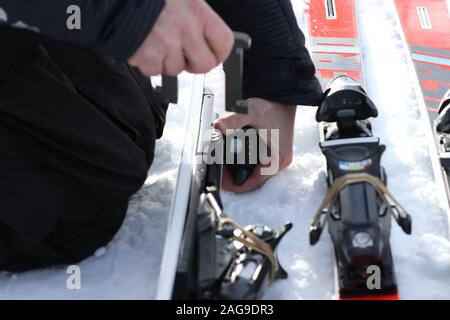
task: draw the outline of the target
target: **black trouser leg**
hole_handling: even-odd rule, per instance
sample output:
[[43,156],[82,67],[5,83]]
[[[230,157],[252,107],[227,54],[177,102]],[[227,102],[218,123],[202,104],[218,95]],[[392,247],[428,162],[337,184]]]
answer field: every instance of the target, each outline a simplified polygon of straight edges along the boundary
[[24,270],[38,267],[76,262],[90,255],[99,247],[107,244],[119,228],[124,218],[129,197],[142,186],[153,158],[155,135],[154,113],[143,90],[125,64],[104,64],[91,53],[83,50],[73,56],[62,50],[52,49],[50,45],[47,50],[41,48],[35,61],[29,68],[0,83],[0,270]]

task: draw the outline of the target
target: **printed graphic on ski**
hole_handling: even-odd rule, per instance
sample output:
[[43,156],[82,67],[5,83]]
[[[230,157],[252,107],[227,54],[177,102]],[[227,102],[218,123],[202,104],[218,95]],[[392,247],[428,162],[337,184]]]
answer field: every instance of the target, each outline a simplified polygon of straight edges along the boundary
[[438,114],[439,103],[446,92],[450,87],[450,12],[446,0],[395,0],[395,4],[411,56],[420,84],[424,99],[432,125]]
[[311,0],[307,14],[307,24],[310,37],[310,48],[317,71],[318,76],[324,90],[330,81],[337,76],[342,75],[348,75],[360,83],[364,84],[361,62],[361,56],[355,7],[355,0]]

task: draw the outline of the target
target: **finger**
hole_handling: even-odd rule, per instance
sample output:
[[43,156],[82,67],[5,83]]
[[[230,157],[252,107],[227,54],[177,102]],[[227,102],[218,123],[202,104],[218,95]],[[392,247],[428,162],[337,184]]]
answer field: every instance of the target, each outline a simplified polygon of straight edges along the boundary
[[204,33],[207,43],[213,52],[218,63],[225,61],[228,56],[229,56],[234,45],[234,36],[232,31],[220,17],[218,14],[211,10],[212,11],[207,20],[204,26]]
[[163,74],[171,76],[176,76],[180,73],[185,69],[185,59],[181,47],[177,47],[169,51],[165,58],[163,63],[164,67]]
[[186,61],[186,68],[189,72],[194,73],[204,73],[208,72],[219,64],[214,54],[209,47],[202,33],[193,31],[187,33],[183,43],[184,52]]
[[[138,50],[133,57],[129,59],[129,63],[133,66],[137,67],[144,75],[149,76],[154,76],[162,74],[163,70],[163,64],[164,56],[161,51],[156,48],[159,46],[149,46],[147,40]],[[153,41],[153,37],[148,41]]]
[[237,130],[243,128],[243,127],[252,125],[248,116],[246,115],[241,114],[237,113],[231,113],[229,114],[224,116],[216,120],[214,124],[214,127],[218,130],[225,134],[227,130]]
[[163,62],[164,58],[160,53],[156,52],[148,52],[145,57],[141,60],[136,65],[141,72],[142,73],[147,76],[154,76],[161,75],[163,72]]

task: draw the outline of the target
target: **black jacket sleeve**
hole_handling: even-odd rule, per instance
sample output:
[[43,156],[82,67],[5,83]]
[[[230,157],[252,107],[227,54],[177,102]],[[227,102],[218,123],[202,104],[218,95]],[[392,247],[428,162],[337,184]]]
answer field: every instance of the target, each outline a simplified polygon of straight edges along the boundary
[[[29,29],[56,39],[74,43],[106,53],[119,60],[126,61],[137,49],[148,34],[164,6],[165,0],[0,0],[0,22],[14,27]],[[69,30],[67,26],[67,19],[71,16],[67,12],[67,8],[72,5],[77,5],[81,11],[81,30]]]
[[305,38],[298,26],[296,20],[290,0],[208,0],[209,4],[219,13],[233,30],[247,32],[252,38],[253,42],[252,47],[245,55],[244,82],[244,91],[245,97],[259,97],[284,103],[299,105],[318,105],[322,98],[322,91],[319,83],[315,75],[315,67],[305,46]]

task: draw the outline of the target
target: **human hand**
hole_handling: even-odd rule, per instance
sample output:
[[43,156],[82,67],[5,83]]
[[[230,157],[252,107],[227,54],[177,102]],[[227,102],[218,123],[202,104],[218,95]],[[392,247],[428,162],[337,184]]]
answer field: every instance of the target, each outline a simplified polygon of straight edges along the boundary
[[132,65],[138,67],[143,74],[150,76],[165,74],[174,77],[184,70],[194,73],[206,73],[225,60],[231,52],[234,42],[233,33],[218,14],[214,12],[204,0],[166,0],[166,4],[152,29],[150,33],[128,62]]
[[[261,186],[269,179],[280,171],[289,166],[292,161],[293,155],[293,146],[294,126],[296,110],[296,106],[291,106],[258,98],[252,98],[248,100],[249,104],[249,110],[248,114],[244,114],[232,113],[218,119],[215,123],[214,127],[225,134],[227,130],[236,130],[249,125],[255,129],[267,129],[269,133],[273,130],[279,130],[279,142],[270,138],[265,141],[270,151],[270,164],[258,164],[250,177],[243,185],[239,186],[235,185],[226,165],[223,175],[222,186],[225,190],[231,191],[237,193],[242,193],[254,190]],[[262,174],[263,169],[273,166],[276,162],[276,170],[268,174]]]

